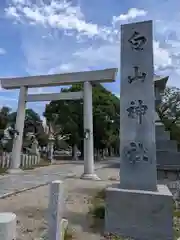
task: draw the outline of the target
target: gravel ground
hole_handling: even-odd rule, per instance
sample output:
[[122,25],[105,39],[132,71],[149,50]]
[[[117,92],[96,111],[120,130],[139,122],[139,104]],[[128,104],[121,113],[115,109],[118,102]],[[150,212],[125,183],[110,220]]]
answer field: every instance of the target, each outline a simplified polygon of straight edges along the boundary
[[[112,183],[113,176],[118,176],[118,169],[102,168],[104,169],[98,169],[96,172],[103,181],[94,181],[80,180],[79,176],[72,178],[68,178],[64,180],[65,195],[66,203],[66,207],[64,215],[68,219],[70,227],[73,229],[73,233],[74,239],[83,240],[98,240],[103,239],[99,233],[93,233],[90,227],[91,224],[89,220],[87,215],[89,208],[88,206],[90,198],[100,189]],[[46,227],[46,221],[48,201],[49,186],[45,186],[32,190],[4,199],[0,199],[0,212],[14,212],[17,216],[17,240],[32,240],[39,237]]]

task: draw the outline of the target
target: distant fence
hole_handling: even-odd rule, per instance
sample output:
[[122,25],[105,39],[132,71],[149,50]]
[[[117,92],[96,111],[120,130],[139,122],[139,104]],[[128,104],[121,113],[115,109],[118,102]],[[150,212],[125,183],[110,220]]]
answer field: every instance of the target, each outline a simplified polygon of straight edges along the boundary
[[[27,154],[21,154],[21,162],[20,166],[25,168],[28,167],[35,165],[37,165],[40,161],[40,156]],[[3,152],[1,153],[0,154],[0,167],[3,168],[10,168],[11,162],[11,153]]]

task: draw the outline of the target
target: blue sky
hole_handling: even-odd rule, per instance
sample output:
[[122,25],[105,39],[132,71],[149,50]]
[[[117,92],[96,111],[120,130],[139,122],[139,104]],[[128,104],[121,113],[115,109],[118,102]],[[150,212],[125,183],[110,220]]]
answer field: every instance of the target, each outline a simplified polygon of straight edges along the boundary
[[[180,11],[180,4],[179,0],[123,0],[73,0],[69,1],[61,0],[1,0],[0,3],[0,72],[0,77],[28,76],[33,75],[58,73],[115,67],[119,67],[120,50],[119,31],[121,24],[146,20],[153,20],[154,26],[154,55],[155,73],[170,76],[169,85],[180,87]],[[16,111],[18,91],[9,91],[0,89],[0,106],[6,105]],[[41,114],[44,110],[45,103],[40,102],[27,105]],[[116,82],[105,86],[114,93],[119,95],[119,76]],[[58,92],[59,88],[30,89],[31,92]]]

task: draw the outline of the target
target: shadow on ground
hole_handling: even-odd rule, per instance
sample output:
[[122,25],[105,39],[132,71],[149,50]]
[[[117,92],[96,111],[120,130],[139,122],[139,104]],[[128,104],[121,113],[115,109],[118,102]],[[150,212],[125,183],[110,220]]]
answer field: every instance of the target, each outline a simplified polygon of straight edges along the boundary
[[93,233],[98,233],[102,235],[104,230],[104,225],[101,220],[98,224],[97,221],[95,224],[92,219],[92,218],[89,213],[82,213],[78,212],[67,211],[65,215],[65,218],[69,219],[69,224],[73,226],[73,225],[79,228],[82,232]]

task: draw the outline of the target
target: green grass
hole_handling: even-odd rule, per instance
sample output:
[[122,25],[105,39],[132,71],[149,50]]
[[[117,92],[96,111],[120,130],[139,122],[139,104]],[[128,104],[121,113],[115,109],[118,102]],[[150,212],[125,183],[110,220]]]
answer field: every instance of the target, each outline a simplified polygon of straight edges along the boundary
[[[99,228],[103,226],[104,228],[105,210],[105,189],[101,189],[103,190],[98,191],[96,195],[92,198],[91,203],[89,210],[89,213],[91,217],[93,223],[92,224],[92,228],[97,230]],[[174,202],[173,206],[174,210],[173,211],[173,220],[174,236],[174,240],[177,240],[179,237],[180,239],[180,209],[176,209],[175,204]],[[129,240],[132,238],[126,238],[110,235],[109,236],[108,234],[107,239],[112,240]]]
[[105,189],[101,189],[103,190],[98,191],[96,195],[91,199],[91,204],[89,209],[89,213],[92,217],[92,218],[94,221],[93,226],[97,224],[97,221],[102,220],[104,220],[105,216]]
[[64,234],[64,240],[72,240],[73,238],[73,234],[72,230],[68,227],[67,227]]
[[4,175],[8,173],[7,172],[8,168],[4,168],[0,167],[0,175]]

